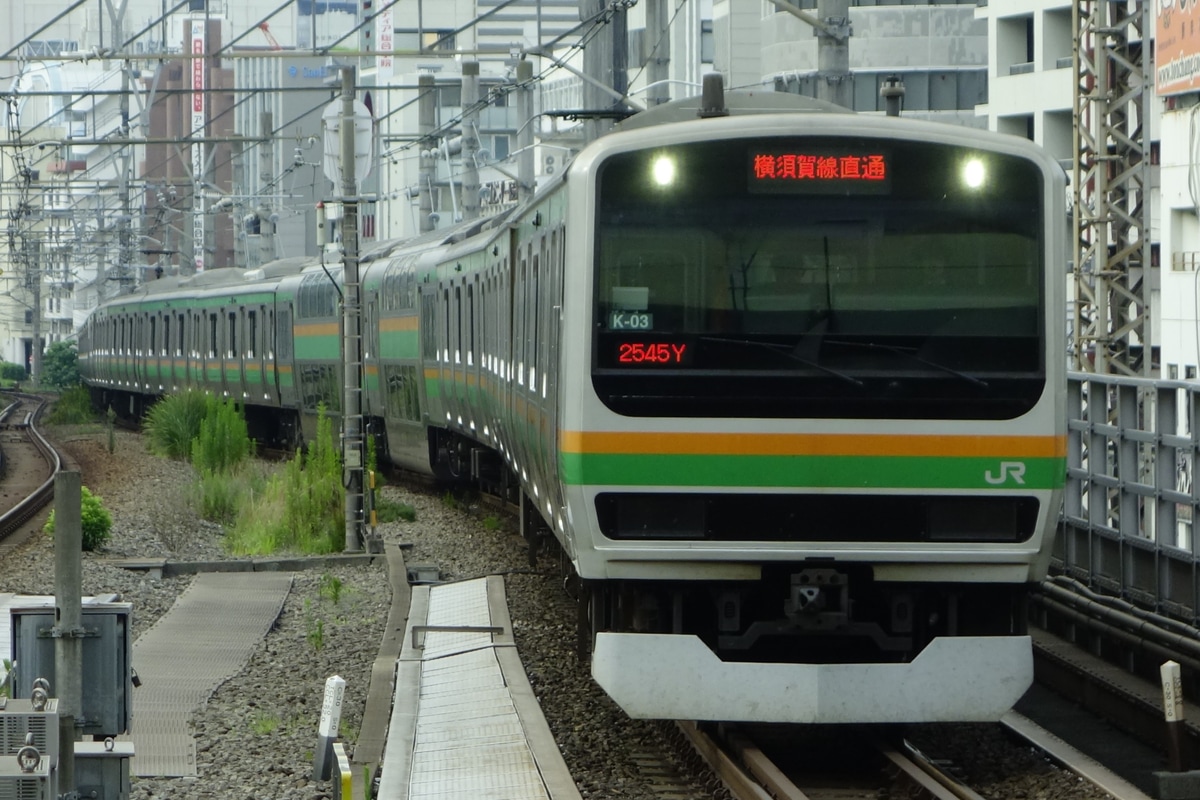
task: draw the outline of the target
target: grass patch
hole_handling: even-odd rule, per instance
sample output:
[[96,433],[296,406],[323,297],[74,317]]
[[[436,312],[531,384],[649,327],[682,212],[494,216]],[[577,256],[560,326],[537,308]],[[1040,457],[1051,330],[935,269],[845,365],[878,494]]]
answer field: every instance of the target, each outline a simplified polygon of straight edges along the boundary
[[53,425],[79,425],[91,423],[96,421],[96,415],[92,409],[90,394],[85,386],[76,386],[62,392],[52,406],[46,418],[47,423]]
[[324,643],[324,620],[316,615],[311,605],[310,601],[306,600],[304,617],[306,634],[306,639],[311,646],[318,652],[323,649]]
[[192,442],[199,434],[209,403],[207,395],[199,390],[188,390],[181,393],[163,398],[150,408],[143,423],[143,428],[150,450],[155,454],[178,460],[188,459],[192,451]]
[[319,580],[319,595],[323,598],[328,600],[335,605],[339,604],[343,587],[343,582],[335,576],[327,574],[323,574]]
[[259,493],[242,503],[236,518],[226,536],[226,545],[232,553],[240,555],[264,555],[282,550],[312,554],[339,552],[344,544],[344,497],[340,455],[335,448],[331,422],[321,409],[317,435],[306,455],[302,450],[280,471],[273,474]]
[[379,523],[387,523],[401,521],[411,522],[416,520],[416,510],[411,504],[390,500],[379,496],[376,500],[376,515]]
[[250,726],[253,733],[260,736],[266,736],[274,733],[281,727],[282,722],[278,716],[274,714],[260,711],[255,713],[250,722]]

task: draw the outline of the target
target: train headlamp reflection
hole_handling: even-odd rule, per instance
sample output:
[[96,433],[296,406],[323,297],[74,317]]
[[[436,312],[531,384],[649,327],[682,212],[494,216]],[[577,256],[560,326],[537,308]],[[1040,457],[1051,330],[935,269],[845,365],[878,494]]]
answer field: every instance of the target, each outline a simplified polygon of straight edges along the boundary
[[963,165],[961,177],[965,186],[970,189],[977,189],[984,185],[987,176],[984,163],[979,158],[971,158]]
[[660,156],[654,159],[652,166],[652,176],[656,185],[660,187],[669,187],[674,183],[676,175],[676,167],[674,159],[669,156]]

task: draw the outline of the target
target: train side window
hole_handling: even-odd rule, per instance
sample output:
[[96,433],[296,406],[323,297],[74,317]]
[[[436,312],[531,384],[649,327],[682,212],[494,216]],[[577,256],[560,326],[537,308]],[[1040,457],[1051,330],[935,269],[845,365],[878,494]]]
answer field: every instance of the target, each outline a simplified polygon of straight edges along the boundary
[[422,356],[425,361],[431,361],[436,360],[437,350],[435,338],[437,329],[434,319],[434,314],[436,310],[436,296],[430,292],[424,292],[420,300],[422,308],[420,316],[421,324],[420,334],[421,338],[421,348]]
[[478,280],[476,275],[473,283],[467,286],[468,309],[469,315],[468,323],[469,325],[469,334],[467,356],[467,364],[473,366],[477,360],[475,350],[476,344],[475,327],[475,302],[474,285]]
[[163,341],[162,356],[170,356],[171,352],[171,316],[169,313],[163,316]]
[[450,333],[450,319],[451,315],[450,311],[449,290],[443,290],[444,327],[443,328],[443,346],[442,361],[449,363]]
[[209,339],[207,351],[209,359],[218,357],[218,318],[216,312],[209,315],[209,332],[208,330]]
[[230,312],[228,315],[227,358],[234,358],[239,355],[237,337],[237,317],[236,312]]
[[247,336],[247,352],[246,354],[248,358],[255,358],[259,333],[258,328],[258,318],[256,309],[247,311],[247,323],[248,327]]
[[149,336],[147,344],[147,355],[154,356],[159,352],[157,336],[157,316],[149,316]]
[[523,253],[518,255],[519,260],[517,273],[514,277],[513,298],[512,329],[510,333],[512,340],[512,365],[518,384],[524,386],[524,367],[526,344],[524,339],[525,321],[524,310],[527,286],[527,261]]
[[529,391],[536,391],[538,374],[540,365],[539,353],[540,347],[539,327],[540,285],[540,254],[535,252],[532,256],[530,276],[532,288],[529,297],[530,302],[526,306],[530,321],[527,325],[526,331],[528,338],[526,351],[528,360]]
[[286,361],[290,360],[292,356],[292,309],[283,307],[276,319],[276,332],[278,355],[281,360]]
[[457,285],[454,289],[454,340],[452,343],[453,359],[456,364],[461,363],[463,359],[462,348],[463,339],[462,334],[462,304],[461,287]]

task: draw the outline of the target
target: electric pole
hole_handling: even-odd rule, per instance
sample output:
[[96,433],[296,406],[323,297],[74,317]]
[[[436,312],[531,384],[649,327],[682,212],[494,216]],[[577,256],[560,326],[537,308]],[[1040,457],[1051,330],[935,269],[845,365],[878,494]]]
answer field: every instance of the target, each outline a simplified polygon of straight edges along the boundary
[[360,528],[363,515],[363,468],[361,322],[358,239],[358,189],[356,175],[356,127],[354,101],[356,69],[352,67],[341,67],[341,102],[340,141],[343,266],[343,312],[344,374],[343,431],[343,462],[346,473],[345,530],[345,551],[352,552],[360,550]]
[[1153,30],[1152,3],[1117,3],[1077,0],[1072,11],[1078,39],[1073,54],[1077,86],[1073,116],[1077,157],[1072,174],[1075,300],[1073,358],[1076,370],[1154,378],[1149,248],[1147,242],[1150,231],[1150,165],[1148,131],[1153,79],[1149,41]]

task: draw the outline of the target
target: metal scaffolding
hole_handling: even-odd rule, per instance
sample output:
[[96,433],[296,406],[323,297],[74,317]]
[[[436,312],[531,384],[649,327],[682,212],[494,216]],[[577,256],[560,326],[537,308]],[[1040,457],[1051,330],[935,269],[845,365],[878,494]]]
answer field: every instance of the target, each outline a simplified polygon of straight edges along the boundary
[[1153,25],[1151,4],[1140,0],[1121,2],[1075,0],[1073,19],[1078,38],[1074,53],[1074,66],[1078,84],[1074,102],[1074,127],[1077,150],[1073,168],[1074,278],[1073,361],[1079,371],[1151,377],[1156,374],[1151,322],[1150,199],[1149,111],[1153,87],[1149,38]]

